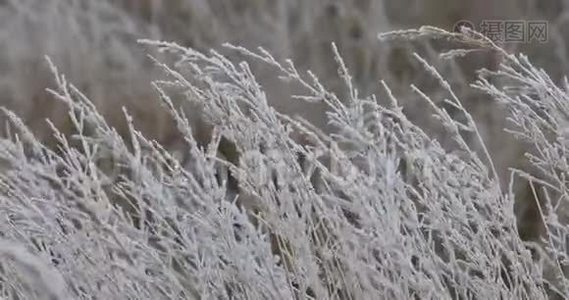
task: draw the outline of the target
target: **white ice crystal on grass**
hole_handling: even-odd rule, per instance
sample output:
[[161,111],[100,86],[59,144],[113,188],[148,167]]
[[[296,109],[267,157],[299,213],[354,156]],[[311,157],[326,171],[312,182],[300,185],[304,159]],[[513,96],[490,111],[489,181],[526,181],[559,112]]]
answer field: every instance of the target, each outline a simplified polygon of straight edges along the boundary
[[[53,149],[40,143],[13,112],[4,111],[11,125],[1,142],[0,254],[11,258],[0,262],[0,291],[5,298],[158,299],[537,299],[567,295],[567,267],[565,194],[566,154],[559,126],[566,115],[567,91],[561,90],[523,57],[509,55],[498,72],[483,72],[475,86],[510,107],[517,134],[535,143],[536,153],[528,157],[545,175],[540,179],[525,175],[544,196],[540,207],[546,230],[544,244],[527,244],[518,236],[512,191],[500,186],[490,153],[482,146],[482,158],[461,135],[467,131],[479,135],[475,123],[449,85],[425,59],[416,57],[450,99],[446,101],[465,114],[466,123],[457,122],[420,88],[412,87],[429,104],[456,143],[456,149],[446,149],[408,119],[385,83],[387,101],[358,93],[337,49],[333,46],[339,74],[346,87],[345,99],[329,91],[312,73],[301,74],[290,60],[280,63],[265,50],[253,51],[227,44],[227,49],[274,67],[274,75],[304,87],[291,101],[307,100],[326,103],[332,135],[319,131],[307,121],[282,114],[270,106],[266,94],[247,62],[235,62],[214,51],[206,53],[167,42],[141,41],[177,60],[173,66],[153,60],[168,78],[153,83],[159,99],[176,124],[186,143],[184,163],[137,129],[127,111],[123,112],[130,131],[121,137],[96,110],[93,104],[52,65],[57,87],[49,92],[68,107],[74,134],[67,136],[52,128],[59,145]],[[170,97],[180,94],[203,107],[206,120],[215,128],[208,145],[196,142],[188,118]],[[426,36],[454,39],[493,51],[501,51],[493,45],[429,27],[393,34],[410,38]],[[234,145],[239,158],[227,160],[218,154],[222,139]],[[14,247],[24,248],[33,258],[20,265],[23,254],[13,255]],[[507,87],[489,80],[486,76],[505,77],[510,82]],[[52,274],[59,284],[52,286],[44,274]]]

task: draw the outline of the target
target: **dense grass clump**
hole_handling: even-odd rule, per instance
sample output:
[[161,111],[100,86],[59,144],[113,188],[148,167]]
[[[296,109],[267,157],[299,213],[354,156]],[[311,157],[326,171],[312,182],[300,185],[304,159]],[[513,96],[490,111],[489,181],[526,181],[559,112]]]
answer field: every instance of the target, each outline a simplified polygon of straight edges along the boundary
[[[510,185],[504,185],[474,121],[451,86],[427,60],[415,54],[415,60],[437,83],[444,101],[435,100],[415,85],[410,88],[428,104],[454,144],[444,146],[408,119],[386,83],[381,82],[385,97],[365,96],[358,92],[337,48],[333,46],[339,76],[345,87],[341,95],[330,91],[311,73],[300,73],[291,60],[281,62],[263,49],[253,52],[241,47],[226,45],[227,50],[267,66],[284,85],[295,84],[299,93],[289,101],[319,102],[329,107],[326,116],[331,133],[321,131],[307,121],[278,112],[269,103],[267,94],[247,62],[231,60],[214,51],[203,52],[165,42],[141,41],[176,62],[170,65],[153,59],[167,78],[152,82],[157,98],[175,122],[184,142],[182,160],[138,130],[127,110],[123,110],[128,130],[123,136],[109,125],[90,100],[51,65],[57,85],[49,92],[66,106],[73,133],[64,135],[52,124],[56,147],[43,145],[13,112],[3,110],[11,125],[0,142],[0,295],[9,299],[188,299],[531,299],[562,298],[569,293],[567,247],[568,158],[567,119],[569,115],[569,84],[561,88],[523,56],[510,54],[476,32],[451,33],[432,27],[382,34],[381,39],[426,37],[451,40],[466,47],[441,54],[448,59],[478,51],[496,52],[504,59],[497,70],[482,70],[472,86],[501,103],[510,111],[511,133],[534,146],[527,158],[539,171],[540,177],[513,170]],[[544,234],[542,243],[521,240],[514,208],[513,180],[528,180],[537,201]],[[200,107],[213,132],[206,144],[196,141],[190,120],[172,99],[181,97]],[[234,148],[232,158],[222,155],[221,146]],[[452,106],[460,121],[446,111]],[[474,145],[463,136],[474,135]]]

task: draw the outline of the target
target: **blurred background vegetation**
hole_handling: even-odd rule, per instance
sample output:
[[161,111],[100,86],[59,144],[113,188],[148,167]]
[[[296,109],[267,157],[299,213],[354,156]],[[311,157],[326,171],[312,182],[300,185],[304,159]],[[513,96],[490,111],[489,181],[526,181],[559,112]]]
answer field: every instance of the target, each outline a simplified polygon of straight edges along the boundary
[[[44,88],[54,86],[43,56],[48,55],[68,78],[92,100],[113,125],[123,132],[126,128],[120,107],[125,106],[134,117],[136,125],[145,133],[183,156],[182,144],[165,112],[159,105],[149,83],[160,76],[147,55],[148,50],[137,44],[137,39],[146,38],[170,41],[201,50],[215,49],[233,58],[235,54],[220,46],[226,42],[251,48],[262,46],[280,60],[291,58],[301,71],[312,70],[325,85],[341,94],[330,43],[336,43],[363,96],[376,93],[383,102],[380,80],[386,81],[404,106],[409,117],[446,144],[445,135],[430,117],[431,112],[409,89],[409,84],[415,84],[442,102],[444,97],[436,83],[411,56],[415,52],[425,57],[446,76],[477,122],[505,182],[509,177],[508,167],[526,168],[522,161],[523,146],[501,130],[506,126],[504,111],[497,105],[467,86],[479,68],[495,68],[501,58],[483,53],[452,61],[441,61],[436,53],[449,45],[435,41],[414,41],[380,42],[376,36],[381,32],[431,24],[451,31],[456,22],[463,19],[478,25],[483,20],[548,20],[548,43],[520,43],[503,45],[509,52],[525,52],[535,64],[542,67],[559,82],[568,71],[569,0],[487,0],[467,1],[445,0],[113,0],[0,0],[0,104],[18,113],[43,139],[50,140],[50,133],[44,118],[49,118],[65,132],[70,126],[64,110],[46,92]],[[326,131],[324,108],[321,104],[308,104],[290,98],[296,88],[279,81],[274,70],[251,62],[272,103],[279,111],[304,117]],[[522,232],[529,240],[540,232],[532,198],[526,185],[520,183],[516,188],[521,200],[517,208]],[[181,102],[193,118],[195,134],[206,141],[210,130],[200,117],[200,108]]]

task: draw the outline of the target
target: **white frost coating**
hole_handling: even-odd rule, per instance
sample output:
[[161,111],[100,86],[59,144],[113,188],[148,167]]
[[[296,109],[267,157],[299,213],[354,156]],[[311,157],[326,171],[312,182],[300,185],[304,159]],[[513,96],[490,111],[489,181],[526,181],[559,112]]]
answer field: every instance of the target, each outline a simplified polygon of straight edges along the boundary
[[[311,73],[301,74],[290,60],[282,64],[267,52],[227,46],[246,58],[262,61],[278,76],[301,86],[297,98],[321,102],[330,108],[327,117],[333,133],[325,134],[306,121],[276,112],[246,62],[237,63],[214,51],[203,52],[166,42],[142,41],[178,62],[174,66],[154,60],[168,78],[153,83],[157,96],[185,138],[185,162],[139,132],[124,110],[129,130],[125,138],[107,123],[91,102],[52,66],[57,85],[50,93],[67,106],[74,133],[66,136],[52,126],[59,146],[55,150],[42,144],[14,113],[3,110],[12,127],[0,141],[0,160],[5,168],[0,175],[0,254],[10,260],[0,260],[0,296],[8,298],[35,298],[43,292],[55,299],[75,298],[84,299],[368,299],[544,299],[553,294],[568,295],[567,258],[567,145],[558,126],[569,113],[567,91],[557,88],[544,72],[533,67],[524,56],[508,55],[500,72],[484,72],[474,86],[506,105],[512,111],[513,133],[533,143],[537,151],[528,159],[544,174],[540,179],[518,171],[543,197],[539,204],[546,240],[541,244],[526,243],[519,237],[514,210],[514,193],[500,186],[488,152],[483,146],[481,158],[462,137],[465,131],[479,136],[475,124],[438,71],[420,56],[415,58],[439,84],[457,110],[467,116],[460,122],[454,119],[425,92],[416,87],[412,89],[429,104],[457,146],[449,151],[407,119],[394,96],[388,91],[390,107],[382,106],[375,96],[363,97],[350,81],[351,76],[334,46],[340,78],[344,81],[346,100],[330,91]],[[203,147],[193,138],[189,119],[173,102],[171,95],[181,93],[204,107],[205,118],[214,128],[211,142]],[[393,33],[385,38],[437,37],[451,39],[493,51],[502,50],[485,40],[472,40],[428,26],[418,30]],[[222,137],[235,146],[235,159],[221,157]],[[487,76],[505,80],[490,81]]]

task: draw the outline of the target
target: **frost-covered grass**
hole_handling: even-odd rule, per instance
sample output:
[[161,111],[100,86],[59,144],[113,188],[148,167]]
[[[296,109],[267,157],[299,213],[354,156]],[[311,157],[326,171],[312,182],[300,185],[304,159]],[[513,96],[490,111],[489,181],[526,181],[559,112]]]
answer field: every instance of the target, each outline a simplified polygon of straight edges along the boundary
[[[537,197],[544,226],[543,243],[523,242],[518,231],[512,187],[501,183],[475,122],[445,79],[427,61],[418,55],[414,58],[439,84],[447,105],[459,111],[462,121],[454,120],[435,100],[415,86],[410,88],[430,105],[456,145],[447,149],[408,119],[385,83],[386,100],[359,94],[337,48],[333,47],[345,98],[332,93],[311,73],[300,73],[291,61],[280,62],[262,49],[254,52],[227,44],[227,50],[239,53],[244,60],[263,62],[286,84],[296,83],[303,90],[290,101],[322,102],[329,108],[327,117],[333,133],[325,134],[307,121],[276,112],[247,62],[230,60],[216,52],[202,52],[167,42],[141,41],[177,62],[170,65],[153,60],[167,77],[151,84],[185,140],[185,158],[183,162],[138,130],[127,110],[123,110],[129,133],[122,137],[97,111],[94,105],[51,64],[57,85],[49,93],[67,106],[74,134],[65,135],[52,126],[58,147],[44,146],[14,113],[3,110],[11,125],[0,142],[1,181],[0,198],[0,296],[10,299],[190,299],[537,299],[569,295],[567,233],[567,150],[568,86],[560,88],[523,56],[509,54],[476,33],[454,34],[430,27],[381,35],[385,38],[447,38],[470,48],[445,53],[446,59],[474,51],[493,51],[505,57],[498,71],[483,70],[473,86],[504,104],[511,111],[512,133],[534,144],[535,150],[528,158],[541,173],[540,178],[513,170],[512,180],[529,180]],[[213,127],[211,139],[204,145],[194,139],[191,123],[172,98],[180,96],[203,107],[204,117]],[[233,144],[239,157],[229,160],[220,155],[220,144]],[[478,137],[477,149],[462,137],[465,132]]]

